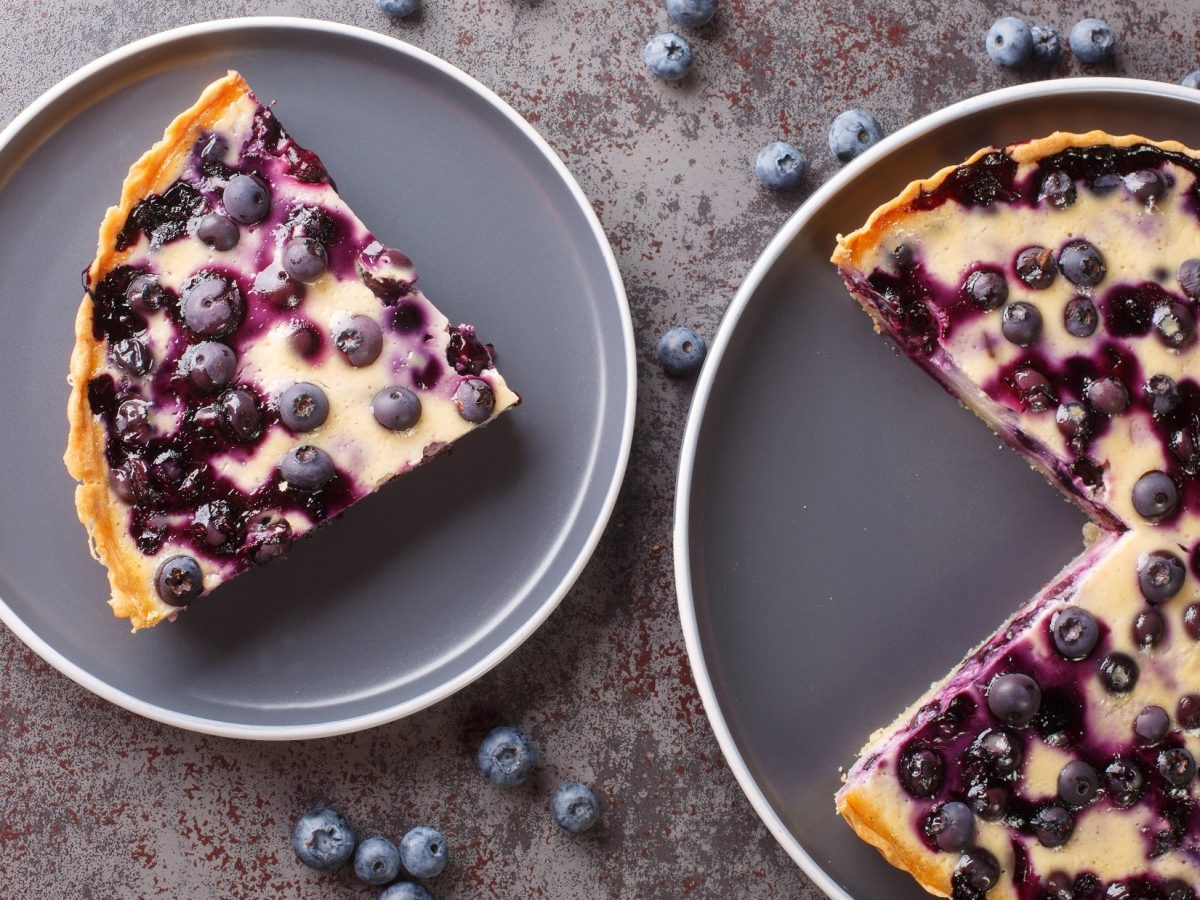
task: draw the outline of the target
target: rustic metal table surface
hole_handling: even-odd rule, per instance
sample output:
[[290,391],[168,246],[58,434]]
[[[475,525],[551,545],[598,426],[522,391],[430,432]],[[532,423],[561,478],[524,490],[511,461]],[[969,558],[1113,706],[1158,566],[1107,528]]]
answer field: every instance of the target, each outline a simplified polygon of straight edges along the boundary
[[[369,897],[346,871],[330,878],[306,871],[293,858],[287,839],[295,815],[315,802],[330,801],[362,827],[397,837],[420,820],[444,829],[454,853],[450,867],[432,886],[437,897],[817,897],[817,892],[762,827],[724,764],[692,682],[677,618],[670,543],[673,480],[690,385],[665,378],[654,361],[654,344],[665,327],[684,322],[710,336],[743,276],[769,238],[810,191],[837,168],[825,144],[825,125],[843,107],[867,105],[890,130],[955,100],[1033,76],[994,68],[982,52],[981,36],[992,19],[1011,10],[993,4],[890,0],[811,4],[725,0],[714,23],[691,33],[698,65],[685,82],[667,85],[647,75],[640,57],[645,40],[672,25],[658,0],[430,0],[418,17],[391,23],[370,0],[114,3],[97,0],[2,0],[0,122],[8,122],[30,101],[80,65],[135,38],[193,21],[251,14],[292,14],[339,20],[395,35],[447,59],[494,89],[535,125],[564,159],[594,204],[617,254],[631,300],[638,349],[640,406],[627,481],[606,536],[579,583],[544,627],[506,662],[462,693],[416,716],[361,734],[303,743],[259,744],[199,736],[138,718],[81,690],[0,630],[0,897]],[[1055,74],[1112,73],[1174,81],[1200,65],[1199,2],[1098,0],[1086,13],[1105,17],[1121,37],[1116,64],[1098,70],[1067,60]],[[540,741],[544,762],[532,784],[515,791],[493,788],[476,770],[473,752],[484,727],[504,719],[522,724]],[[594,783],[604,804],[604,828],[572,840],[552,824],[547,795],[565,778]],[[804,190],[775,196],[756,185],[751,160],[763,142],[788,138],[808,154],[812,169]],[[1082,14],[1077,3],[1018,4],[1015,12],[1065,31]]]

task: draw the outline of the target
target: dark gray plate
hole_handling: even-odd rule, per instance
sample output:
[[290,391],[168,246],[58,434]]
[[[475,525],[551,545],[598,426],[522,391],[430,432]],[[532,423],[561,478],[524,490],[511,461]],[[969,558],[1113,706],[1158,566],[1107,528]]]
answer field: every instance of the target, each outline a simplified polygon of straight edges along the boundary
[[[584,196],[553,152],[509,106],[452,66],[400,42],[358,29],[295,18],[205,23],[146,39],[93,63],[44,96],[0,136],[0,319],[3,422],[0,432],[0,616],[42,656],[88,688],[134,711],[184,727],[242,737],[296,738],[353,730],[405,715],[456,690],[506,656],[547,616],[579,574],[605,525],[623,474],[631,436],[635,391],[632,332],[625,296],[610,248]],[[273,99],[286,128],[323,157],[348,202],[385,243],[403,248],[415,261],[426,292],[454,321],[471,321],[498,349],[499,364],[526,403],[436,462],[400,479],[294,550],[291,559],[239,578],[171,624],[134,636],[108,610],[106,574],[90,557],[73,507],[73,483],[63,467],[67,364],[81,289],[79,272],[94,255],[97,227],[130,165],[207,84],[230,68],[240,69],[263,100]]]
[[815,194],[782,230],[753,269],[722,324],[697,390],[684,443],[677,497],[675,545],[681,613],[697,682],[726,756],[751,800],[781,843],[831,897],[900,900],[928,897],[908,876],[891,868],[834,815],[833,797],[841,775],[873,729],[888,722],[1081,550],[1082,515],[927,376],[875,333],[828,261],[838,232],[849,232],[910,181],[961,160],[981,146],[1010,143],[1060,130],[1128,132],[1200,146],[1199,93],[1173,86],[1123,79],[1074,79],[1002,90],[958,104],[904,129],[855,162]]

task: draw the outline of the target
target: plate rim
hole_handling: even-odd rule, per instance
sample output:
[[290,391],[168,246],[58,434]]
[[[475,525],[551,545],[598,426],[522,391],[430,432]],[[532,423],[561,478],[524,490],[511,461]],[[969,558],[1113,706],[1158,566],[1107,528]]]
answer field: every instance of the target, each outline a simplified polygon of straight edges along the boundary
[[696,385],[686,421],[675,487],[673,545],[677,601],[687,654],[702,705],[726,761],[758,816],[789,856],[830,900],[856,900],[832,878],[785,825],[752,774],[725,719],[704,658],[691,573],[691,492],[699,435],[720,365],[739,322],[754,294],[800,232],[824,205],[863,170],[894,150],[966,116],[998,106],[1037,97],[1085,93],[1148,94],[1171,97],[1194,104],[1200,103],[1200,91],[1171,83],[1115,76],[1095,76],[1031,82],[997,89],[952,103],[904,126],[858,157],[825,182],[789,217],[753,263],[720,322]]
[[558,154],[534,127],[498,94],[461,69],[427,51],[392,36],[349,24],[296,16],[251,16],[219,19],[180,26],[146,36],[115,49],[71,72],[28,105],[0,132],[0,151],[14,141],[39,115],[59,99],[113,65],[162,46],[200,36],[232,32],[283,29],[329,34],[361,40],[427,65],[462,85],[504,116],[550,164],[578,207],[601,253],[617,303],[623,339],[626,385],[621,439],[616,464],[598,514],[571,566],[534,612],[518,629],[480,660],[444,683],[408,700],[371,713],[316,724],[248,725],[182,713],[140,699],[92,674],[49,645],[0,597],[0,619],[22,642],[56,670],[94,694],[135,714],[189,731],[223,737],[259,740],[303,740],[341,735],[382,725],[408,716],[449,697],[491,670],[524,643],[561,603],[587,565],[607,527],[624,480],[632,444],[637,402],[636,348],[628,295],[611,245],[589,199]]

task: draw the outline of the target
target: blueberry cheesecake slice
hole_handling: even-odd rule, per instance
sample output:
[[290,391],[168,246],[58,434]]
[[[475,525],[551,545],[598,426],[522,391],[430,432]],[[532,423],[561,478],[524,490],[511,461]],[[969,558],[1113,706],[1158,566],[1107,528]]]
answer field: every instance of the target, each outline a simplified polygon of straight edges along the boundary
[[377,241],[340,196],[318,156],[296,143],[236,72],[210,85],[129,171],[120,198],[101,224],[97,254],[86,270],[70,371],[68,470],[77,481],[76,506],[96,556],[108,569],[113,611],[138,629],[153,626],[241,572],[286,554],[293,542],[521,401],[493,365],[492,349],[468,325],[454,325],[421,293],[410,259]]
[[833,258],[851,292],[881,330],[1093,518],[1086,550],[941,681],[868,741],[836,796],[837,809],[859,835],[934,894],[956,898],[1196,900],[1200,883],[1200,578],[1200,358],[1196,332],[1200,279],[1200,157],[1183,145],[1095,133],[1062,134],[978,154],[913,185],[873,213],[863,228],[839,239]]

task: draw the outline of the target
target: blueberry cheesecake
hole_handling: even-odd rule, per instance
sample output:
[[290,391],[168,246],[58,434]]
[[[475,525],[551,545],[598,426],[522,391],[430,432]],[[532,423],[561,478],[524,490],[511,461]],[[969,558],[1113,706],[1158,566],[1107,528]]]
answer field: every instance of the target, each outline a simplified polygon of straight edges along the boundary
[[934,894],[965,900],[1016,898],[1023,900],[1197,900],[1200,879],[1200,552],[1200,353],[1196,324],[1200,285],[1200,155],[1181,145],[1093,132],[1055,135],[1001,149],[991,148],[917,183],[874,212],[862,229],[839,239],[833,258],[852,294],[884,333],[1092,517],[1086,550],[944,678],[868,741],[836,796],[837,809],[859,835]]
[[215,82],[130,169],[119,201],[101,223],[97,255],[86,271],[70,371],[68,469],[77,482],[77,508],[96,557],[108,568],[113,611],[138,629],[153,626],[246,569],[285,555],[293,541],[334,518],[394,477],[420,464],[520,401],[493,365],[492,349],[467,325],[454,326],[421,293],[410,259],[377,241],[341,198],[319,157],[295,142],[236,72]]

